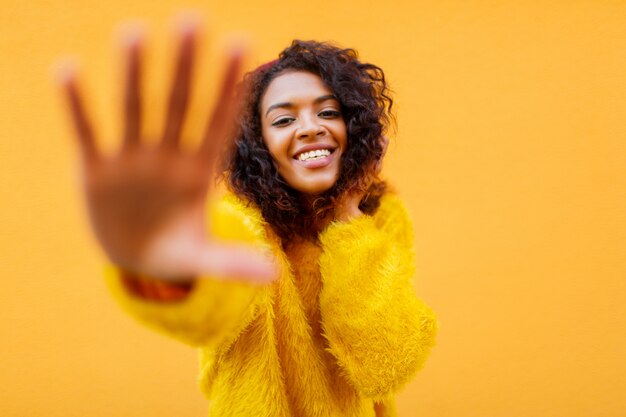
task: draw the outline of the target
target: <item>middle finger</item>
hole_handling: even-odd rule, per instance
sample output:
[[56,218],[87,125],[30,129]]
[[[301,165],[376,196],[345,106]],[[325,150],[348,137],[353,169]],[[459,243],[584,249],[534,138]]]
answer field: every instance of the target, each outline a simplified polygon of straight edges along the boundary
[[162,145],[168,147],[176,147],[179,141],[180,136],[189,100],[189,96],[196,41],[198,29],[196,24],[187,22],[181,30],[179,52],[171,90],[168,103],[168,108],[162,141]]
[[124,114],[125,121],[124,130],[124,147],[131,147],[139,143],[142,113],[140,91],[141,75],[141,57],[142,41],[138,29],[133,33],[128,35],[125,41],[126,53],[126,86],[125,91]]

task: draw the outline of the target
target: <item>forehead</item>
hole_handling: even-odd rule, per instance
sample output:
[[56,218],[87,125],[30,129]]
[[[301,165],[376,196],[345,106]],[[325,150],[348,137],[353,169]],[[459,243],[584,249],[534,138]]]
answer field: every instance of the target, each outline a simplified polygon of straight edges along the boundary
[[285,102],[292,103],[296,103],[312,101],[321,96],[333,94],[332,90],[327,86],[318,75],[309,72],[301,71],[290,71],[276,77],[269,85],[261,101],[261,110],[266,109],[273,104]]

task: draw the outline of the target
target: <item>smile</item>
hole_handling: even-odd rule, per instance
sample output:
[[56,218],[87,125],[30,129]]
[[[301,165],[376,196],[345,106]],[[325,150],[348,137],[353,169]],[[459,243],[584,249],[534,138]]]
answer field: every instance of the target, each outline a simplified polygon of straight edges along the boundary
[[310,169],[315,168],[321,168],[326,166],[330,164],[335,158],[335,149],[319,149],[310,151],[303,152],[294,156],[294,160],[300,165]]
[[328,149],[320,149],[311,151],[307,152],[304,152],[299,154],[296,159],[300,161],[304,161],[320,159],[324,158],[328,156],[332,153],[332,151]]

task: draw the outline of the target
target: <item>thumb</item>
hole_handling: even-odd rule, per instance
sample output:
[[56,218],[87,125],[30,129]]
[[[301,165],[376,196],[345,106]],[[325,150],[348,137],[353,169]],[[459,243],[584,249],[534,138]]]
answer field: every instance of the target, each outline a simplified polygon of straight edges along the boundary
[[273,281],[279,276],[280,270],[276,258],[268,251],[261,250],[256,247],[246,245],[209,242],[196,258],[195,268],[198,272],[195,276],[208,276],[212,278],[247,282],[260,285],[267,284]]

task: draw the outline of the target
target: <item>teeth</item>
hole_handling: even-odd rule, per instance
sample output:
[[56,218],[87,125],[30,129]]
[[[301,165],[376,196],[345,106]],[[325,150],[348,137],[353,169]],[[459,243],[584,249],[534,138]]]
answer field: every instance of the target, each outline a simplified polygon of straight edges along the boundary
[[298,160],[303,161],[314,159],[320,159],[327,156],[331,154],[330,150],[326,149],[319,149],[321,150],[316,150],[302,153],[298,156]]

